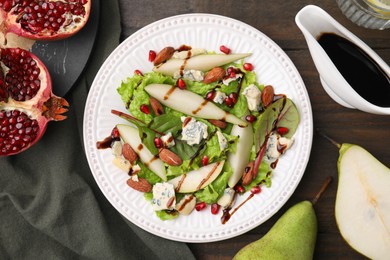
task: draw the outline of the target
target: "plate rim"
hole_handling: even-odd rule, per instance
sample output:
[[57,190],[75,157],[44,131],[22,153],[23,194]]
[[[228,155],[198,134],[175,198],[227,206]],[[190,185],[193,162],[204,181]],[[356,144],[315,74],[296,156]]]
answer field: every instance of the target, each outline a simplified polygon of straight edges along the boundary
[[[254,27],[243,22],[230,17],[215,14],[203,13],[190,13],[171,16],[158,20],[141,28],[128,37],[118,46],[114,49],[101,66],[93,81],[89,91],[84,110],[83,133],[84,148],[91,172],[100,190],[115,209],[126,219],[137,226],[155,235],[168,239],[181,242],[194,243],[216,242],[238,236],[255,228],[266,221],[282,208],[295,191],[303,176],[309,160],[312,146],[313,136],[313,120],[312,109],[308,93],[302,78],[300,74],[292,61],[279,45],[266,35]],[[246,28],[251,30],[258,34],[271,45],[275,53],[282,54],[284,63],[288,65],[290,74],[295,76],[295,80],[294,85],[298,85],[301,87],[299,95],[304,97],[305,102],[307,102],[306,110],[307,122],[306,128],[309,130],[304,134],[308,137],[304,140],[307,141],[306,146],[307,155],[300,163],[302,172],[292,185],[290,191],[279,202],[277,206],[273,208],[261,222],[252,224],[248,226],[238,229],[233,233],[218,236],[208,237],[199,236],[196,238],[181,237],[176,235],[171,235],[163,228],[157,230],[153,225],[145,225],[144,221],[140,222],[129,219],[127,215],[114,199],[109,196],[98,177],[94,171],[93,159],[87,148],[91,146],[87,143],[88,136],[86,124],[89,120],[89,116],[86,112],[92,101],[91,93],[95,91],[99,77],[108,65],[108,64],[116,55],[124,45],[144,32],[149,30],[157,25],[165,23],[171,20],[176,20],[194,17],[198,19],[215,19],[223,21],[227,21],[236,24],[240,27]]]

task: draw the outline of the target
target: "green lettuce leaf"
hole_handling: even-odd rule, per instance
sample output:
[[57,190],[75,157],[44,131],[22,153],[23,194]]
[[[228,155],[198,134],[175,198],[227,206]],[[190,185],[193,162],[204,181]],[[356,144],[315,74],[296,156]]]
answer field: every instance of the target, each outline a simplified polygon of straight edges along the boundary
[[175,218],[179,217],[180,213],[177,211],[172,211],[162,210],[160,211],[155,211],[156,214],[161,220],[166,221],[164,220],[168,220],[177,219]]
[[174,135],[176,135],[178,131],[182,130],[182,123],[180,117],[177,116],[170,113],[166,113],[159,116],[153,118],[153,119],[149,125],[151,129],[153,129],[159,132],[167,134],[169,132],[170,132]]
[[135,117],[141,120],[147,124],[152,120],[153,116],[152,114],[146,114],[139,110],[142,104],[150,105],[149,96],[144,89],[147,85],[155,83],[168,84],[174,84],[175,82],[171,77],[165,76],[159,73],[151,72],[152,73],[147,73],[142,76],[137,74],[132,77],[127,78],[121,85],[117,90],[126,106],[131,114]]
[[121,85],[117,90],[123,101],[126,107],[127,108],[128,108],[132,99],[134,91],[142,82],[143,77],[140,75],[135,74],[134,76],[130,78],[130,77],[121,83]]
[[204,97],[205,97],[207,93],[216,87],[217,83],[217,82],[209,84],[205,84],[201,82],[191,81],[189,80],[185,80],[186,85],[186,89],[191,91]]
[[145,179],[150,183],[153,185],[154,184],[159,183],[157,182],[162,182],[162,179],[152,171],[147,168],[139,159],[137,163],[139,165],[141,169],[139,173],[138,172],[138,176]]
[[199,145],[195,145],[191,146],[186,143],[186,142],[179,139],[175,140],[175,146],[171,147],[170,150],[179,155],[182,159],[183,160],[190,160],[190,159],[196,152],[199,147]]
[[256,151],[258,151],[268,135],[274,130],[278,127],[287,127],[290,131],[285,135],[288,139],[294,134],[298,126],[300,120],[299,113],[294,103],[290,99],[286,98],[287,99],[281,98],[273,103],[259,116],[257,121],[253,125],[255,133],[255,141]]

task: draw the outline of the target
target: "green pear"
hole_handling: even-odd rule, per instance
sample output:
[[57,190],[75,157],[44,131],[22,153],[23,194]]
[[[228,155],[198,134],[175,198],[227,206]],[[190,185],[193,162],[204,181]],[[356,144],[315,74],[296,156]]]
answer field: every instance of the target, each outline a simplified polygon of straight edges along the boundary
[[316,215],[311,202],[306,200],[294,205],[284,213],[267,234],[260,239],[247,245],[236,254],[233,259],[235,260],[246,259],[244,260],[253,259],[276,259],[280,260],[285,259],[298,259],[303,260],[308,259],[312,260],[316,241],[317,231],[317,222]]
[[340,156],[338,162],[339,177],[335,208],[335,216],[341,234],[350,246],[362,254],[372,259],[389,259],[390,255],[390,170],[367,151],[360,146],[349,144],[337,145],[340,149]]

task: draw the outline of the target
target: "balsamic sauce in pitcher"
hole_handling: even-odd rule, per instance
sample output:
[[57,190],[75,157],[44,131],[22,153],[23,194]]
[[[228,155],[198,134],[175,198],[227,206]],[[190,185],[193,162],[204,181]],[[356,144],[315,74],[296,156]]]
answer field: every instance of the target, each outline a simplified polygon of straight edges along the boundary
[[355,44],[344,38],[333,33],[324,33],[319,36],[318,41],[335,65],[345,79],[360,96],[372,104],[383,107],[390,107],[390,78],[386,73],[368,54]]

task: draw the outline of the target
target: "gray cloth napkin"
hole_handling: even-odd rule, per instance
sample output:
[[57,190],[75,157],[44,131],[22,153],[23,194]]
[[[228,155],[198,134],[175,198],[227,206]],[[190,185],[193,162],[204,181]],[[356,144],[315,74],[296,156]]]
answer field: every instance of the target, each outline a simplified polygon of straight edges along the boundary
[[186,244],[167,240],[142,230],[125,219],[109,203],[99,189],[91,173],[84,153],[82,132],[84,107],[89,89],[98,70],[111,51],[119,44],[120,30],[120,21],[118,3],[113,0],[102,0],[101,5],[101,12],[98,37],[86,70],[66,98],[70,104],[70,109],[67,113],[68,118],[63,122],[50,123],[44,136],[37,144],[19,155],[0,158],[0,259],[195,259]]

